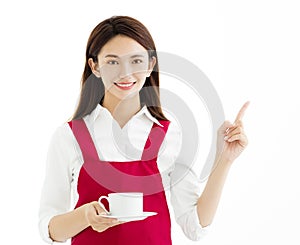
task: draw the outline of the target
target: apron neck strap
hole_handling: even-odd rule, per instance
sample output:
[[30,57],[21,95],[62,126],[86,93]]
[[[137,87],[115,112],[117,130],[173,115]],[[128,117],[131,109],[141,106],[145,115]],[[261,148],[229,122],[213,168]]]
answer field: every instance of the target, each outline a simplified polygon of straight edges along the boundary
[[171,121],[164,120],[160,120],[159,123],[164,126],[162,127],[154,122],[153,125],[149,134],[146,142],[144,148],[142,155],[141,160],[145,161],[150,160],[156,160],[158,155],[159,150],[167,132],[170,122]]
[[83,119],[78,119],[80,120],[74,120],[70,122],[69,123],[69,124],[78,143],[82,152],[83,158],[85,162],[89,159],[92,160],[99,160],[99,157],[93,141],[88,129]]

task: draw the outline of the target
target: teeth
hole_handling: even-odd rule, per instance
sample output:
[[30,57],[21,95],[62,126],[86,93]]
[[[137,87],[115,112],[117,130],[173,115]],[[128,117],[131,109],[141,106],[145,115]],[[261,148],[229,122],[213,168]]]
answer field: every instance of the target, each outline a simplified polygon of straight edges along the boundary
[[117,84],[118,86],[123,87],[129,87],[133,85],[133,83],[122,84],[118,83]]

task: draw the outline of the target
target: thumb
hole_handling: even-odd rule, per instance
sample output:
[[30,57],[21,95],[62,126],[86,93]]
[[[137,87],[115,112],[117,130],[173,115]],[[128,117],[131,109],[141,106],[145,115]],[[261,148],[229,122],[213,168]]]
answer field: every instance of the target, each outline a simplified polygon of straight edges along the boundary
[[95,211],[96,209],[97,214],[107,214],[108,213],[104,206],[103,207],[96,201],[94,201],[93,204]]
[[227,121],[223,121],[225,122],[219,127],[218,132],[222,134],[224,134],[228,128],[232,127],[233,126],[234,126],[230,121],[226,120]]

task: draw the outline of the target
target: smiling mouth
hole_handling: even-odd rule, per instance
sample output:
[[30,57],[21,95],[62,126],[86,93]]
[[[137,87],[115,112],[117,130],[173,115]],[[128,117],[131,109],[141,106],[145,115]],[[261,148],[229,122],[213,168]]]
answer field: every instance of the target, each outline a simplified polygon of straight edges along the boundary
[[131,82],[129,83],[114,83],[114,86],[115,84],[118,88],[125,89],[129,89],[133,87],[136,82]]

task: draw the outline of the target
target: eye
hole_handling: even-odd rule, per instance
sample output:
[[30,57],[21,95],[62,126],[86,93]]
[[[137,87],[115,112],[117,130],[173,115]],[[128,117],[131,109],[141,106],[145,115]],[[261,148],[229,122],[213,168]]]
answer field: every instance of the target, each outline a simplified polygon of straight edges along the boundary
[[118,61],[114,60],[109,60],[108,59],[107,64],[111,65],[115,65],[119,64]]
[[143,60],[139,59],[135,59],[131,62],[134,64],[138,64],[143,63]]

